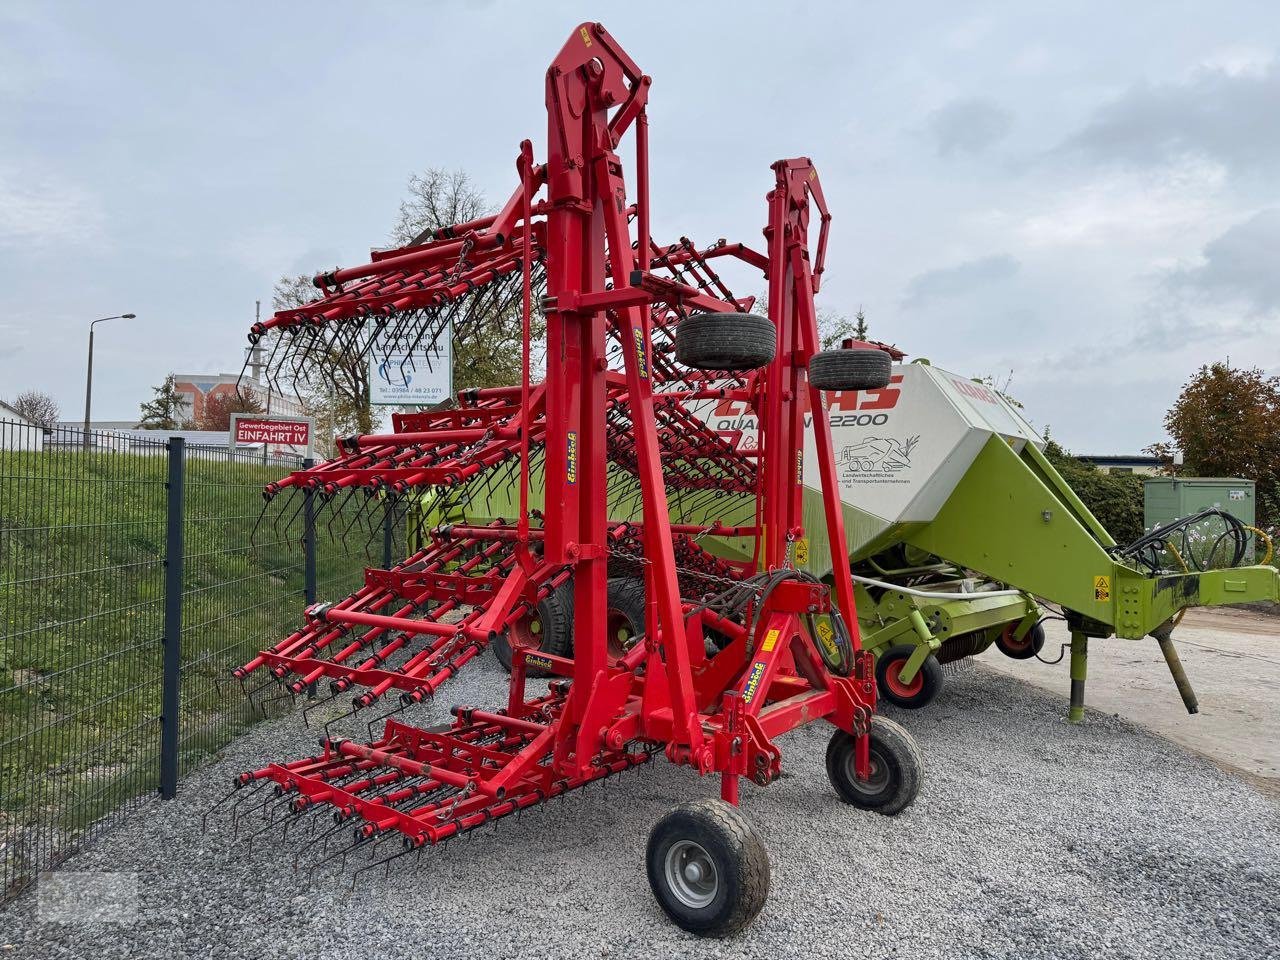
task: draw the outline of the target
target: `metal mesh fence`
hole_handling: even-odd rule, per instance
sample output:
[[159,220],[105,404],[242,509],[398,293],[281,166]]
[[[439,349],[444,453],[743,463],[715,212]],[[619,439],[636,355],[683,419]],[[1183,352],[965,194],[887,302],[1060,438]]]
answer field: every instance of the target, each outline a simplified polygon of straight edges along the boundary
[[[167,438],[91,433],[81,431],[0,421],[0,881],[0,900],[20,889],[40,871],[56,864],[86,839],[118,819],[160,784],[166,608],[166,543],[168,535],[170,448]],[[299,463],[221,448],[187,447],[177,455],[182,478],[181,642],[179,723],[174,729],[180,773],[207,759],[263,710],[264,700],[246,698],[229,671],[298,626],[306,593],[305,516],[263,512],[262,487]],[[315,581],[319,597],[345,595],[359,583],[365,566],[382,566],[383,533],[365,504],[362,518],[347,524],[342,510],[315,530]],[[404,549],[397,530],[392,550]]]

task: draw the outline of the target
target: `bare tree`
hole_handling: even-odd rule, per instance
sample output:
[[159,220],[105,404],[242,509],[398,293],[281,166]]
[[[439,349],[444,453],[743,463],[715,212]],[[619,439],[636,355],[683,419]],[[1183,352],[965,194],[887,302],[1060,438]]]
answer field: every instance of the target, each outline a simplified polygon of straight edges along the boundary
[[408,197],[400,203],[398,219],[391,232],[391,244],[397,248],[429,240],[427,232],[446,226],[467,222],[486,215],[492,211],[484,195],[474,187],[468,174],[461,170],[447,170],[433,167],[411,175],[408,182]]
[[53,427],[60,419],[60,410],[56,401],[49,395],[36,390],[29,390],[19,393],[9,405],[25,419],[47,429]]
[[[480,387],[509,385],[519,382],[522,367],[521,354],[522,316],[518,306],[469,311],[455,319],[452,345],[453,361],[459,386]],[[368,357],[354,362],[344,355],[312,353],[299,379],[292,384],[308,413],[316,418],[319,435],[371,432],[375,419],[370,399]],[[408,196],[402,202],[389,238],[396,247],[429,241],[434,230],[483,217],[492,210],[483,194],[474,187],[466,171],[430,168],[410,176],[407,187]],[[275,286],[273,304],[276,310],[301,306],[316,299],[318,295],[310,276],[282,277]],[[535,340],[543,335],[540,328],[533,331]]]

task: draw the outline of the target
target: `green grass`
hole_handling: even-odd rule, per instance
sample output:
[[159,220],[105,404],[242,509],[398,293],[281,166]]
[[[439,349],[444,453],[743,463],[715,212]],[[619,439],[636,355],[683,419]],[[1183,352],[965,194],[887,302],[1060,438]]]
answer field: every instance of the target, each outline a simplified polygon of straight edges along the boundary
[[[125,801],[157,787],[164,605],[167,457],[117,453],[0,453],[0,836],[9,857],[32,859],[13,838],[37,822],[72,835]],[[183,616],[182,764],[184,771],[218,749],[254,718],[229,671],[298,626],[304,601],[301,521],[286,502],[260,522],[262,485],[288,471],[281,467],[189,457],[187,466]],[[329,541],[327,525],[320,524],[317,568],[321,599],[340,599],[360,583],[364,566],[376,565],[364,555],[364,532],[353,551]]]

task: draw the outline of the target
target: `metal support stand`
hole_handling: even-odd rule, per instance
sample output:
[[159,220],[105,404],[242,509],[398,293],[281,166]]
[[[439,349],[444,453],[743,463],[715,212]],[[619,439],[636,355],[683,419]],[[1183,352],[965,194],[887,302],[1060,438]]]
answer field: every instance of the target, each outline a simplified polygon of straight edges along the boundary
[[1083,722],[1084,717],[1084,703],[1087,666],[1088,637],[1079,631],[1071,631],[1071,642],[1070,675],[1071,679],[1069,721],[1073,723]]

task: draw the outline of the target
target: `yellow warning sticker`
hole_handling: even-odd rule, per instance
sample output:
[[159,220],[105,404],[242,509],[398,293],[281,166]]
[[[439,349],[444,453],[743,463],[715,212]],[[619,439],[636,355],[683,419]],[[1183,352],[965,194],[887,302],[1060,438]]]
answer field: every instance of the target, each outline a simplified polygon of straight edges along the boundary
[[762,652],[767,653],[773,650],[778,640],[780,632],[778,629],[770,629],[767,633],[762,646]]
[[1111,595],[1111,582],[1109,576],[1101,575],[1095,577],[1093,583],[1095,600],[1101,602],[1109,600]]
[[797,566],[804,566],[808,564],[809,560],[809,542],[807,538],[801,537],[796,540],[794,544],[794,561]]
[[828,620],[824,619],[818,621],[816,628],[818,636],[818,642],[824,654],[824,658],[830,664],[839,664],[842,659],[840,648],[835,638],[834,630]]

